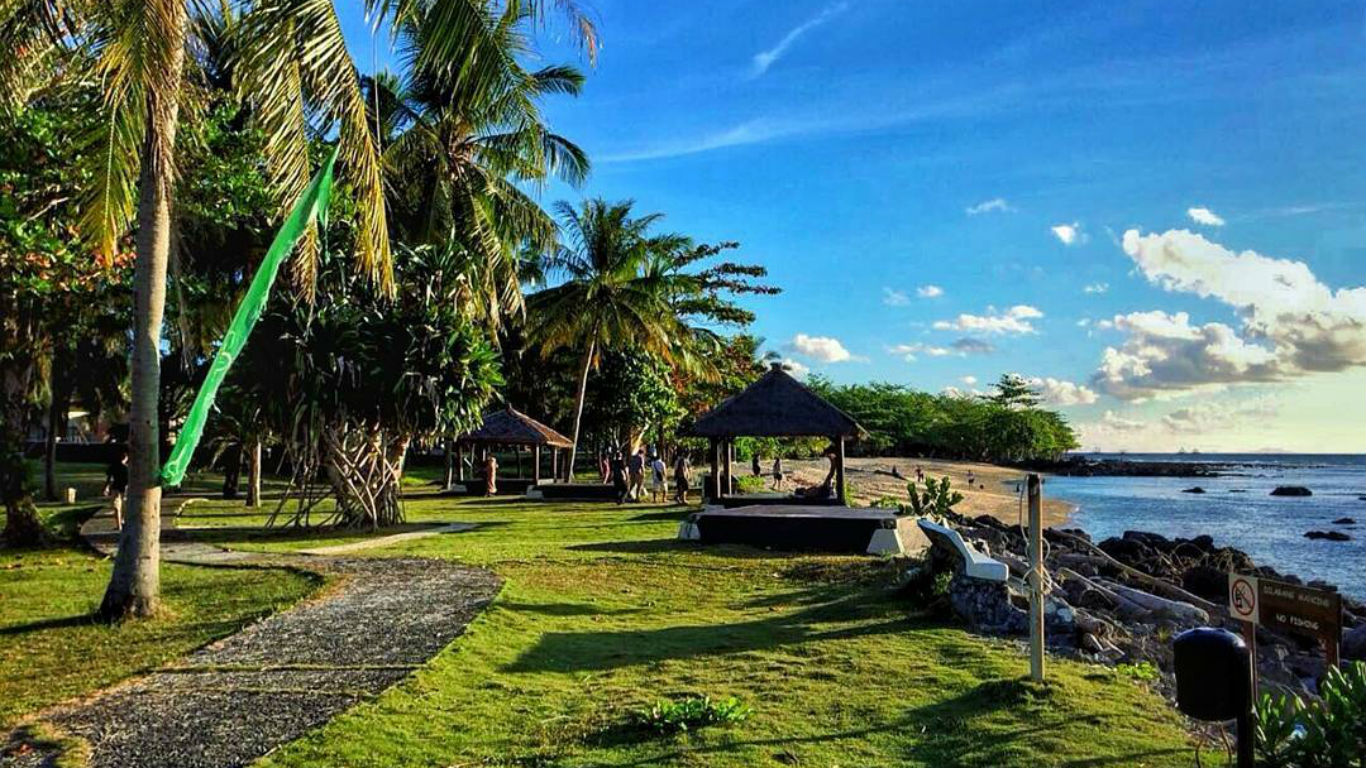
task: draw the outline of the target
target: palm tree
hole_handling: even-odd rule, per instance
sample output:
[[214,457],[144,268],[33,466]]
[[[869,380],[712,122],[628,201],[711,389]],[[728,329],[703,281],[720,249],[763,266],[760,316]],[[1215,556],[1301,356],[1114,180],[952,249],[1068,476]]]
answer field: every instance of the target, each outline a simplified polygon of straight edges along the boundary
[[[182,110],[192,117],[196,104],[185,77],[192,27],[185,0],[111,0],[107,2],[62,2],[58,0],[10,0],[0,5],[0,49],[11,52],[0,65],[0,97],[16,103],[32,92],[35,76],[64,48],[81,48],[94,58],[105,87],[104,115],[90,152],[94,180],[84,201],[83,232],[103,258],[122,248],[126,232],[136,221],[129,477],[126,523],[100,614],[107,618],[150,615],[158,609],[160,513],[158,401],[160,373],[160,346],[171,240],[176,135]],[[281,212],[291,206],[310,178],[309,143],[322,126],[335,125],[342,170],[359,201],[355,252],[359,269],[386,290],[393,290],[379,148],[366,123],[366,108],[358,77],[331,0],[243,0],[224,7],[242,9],[234,76],[267,134],[266,155]],[[367,9],[397,27],[422,29],[433,41],[418,54],[418,64],[477,87],[503,81],[511,54],[488,34],[490,16],[496,16],[491,0],[367,0]],[[591,23],[570,0],[553,3],[569,14],[585,47],[597,45]],[[314,269],[316,248],[306,242],[300,261],[306,289]],[[543,3],[502,0],[502,5],[541,13]]]
[[601,199],[585,200],[579,209],[564,201],[555,205],[568,244],[560,247],[547,262],[550,274],[563,274],[565,281],[532,295],[529,302],[534,323],[532,339],[545,357],[560,349],[582,349],[568,469],[572,481],[588,377],[605,350],[639,349],[673,362],[678,342],[690,334],[671,307],[672,294],[670,276],[650,267],[658,256],[687,248],[691,242],[679,235],[649,233],[662,214],[631,217],[633,201],[610,203]]

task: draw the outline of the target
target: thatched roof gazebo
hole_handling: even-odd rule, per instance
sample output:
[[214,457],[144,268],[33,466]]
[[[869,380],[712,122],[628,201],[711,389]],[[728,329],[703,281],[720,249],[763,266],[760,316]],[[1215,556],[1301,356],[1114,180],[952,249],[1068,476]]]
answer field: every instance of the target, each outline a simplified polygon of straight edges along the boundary
[[479,428],[458,437],[455,442],[457,462],[463,475],[463,453],[466,445],[473,449],[488,449],[501,446],[531,449],[533,456],[533,482],[538,485],[541,481],[542,448],[550,448],[552,477],[558,477],[559,451],[573,446],[571,440],[552,428],[509,406],[488,412]]
[[734,441],[737,437],[829,437],[835,447],[835,503],[847,505],[845,470],[845,440],[859,438],[865,432],[854,419],[813,392],[784,371],[781,363],[773,363],[770,370],[743,391],[723,402],[684,431],[684,435],[707,438],[711,441],[710,457],[715,488],[730,488]]

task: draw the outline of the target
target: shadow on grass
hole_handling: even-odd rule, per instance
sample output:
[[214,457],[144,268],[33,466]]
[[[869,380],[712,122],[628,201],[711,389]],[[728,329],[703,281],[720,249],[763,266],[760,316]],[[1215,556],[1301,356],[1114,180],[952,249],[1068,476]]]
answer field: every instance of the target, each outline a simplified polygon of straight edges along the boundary
[[0,636],[18,636],[34,632],[95,624],[97,620],[93,614],[81,614],[66,617],[46,619],[25,624],[13,625],[0,628]]
[[521,612],[534,613],[547,616],[569,617],[576,616],[602,616],[635,614],[645,610],[640,608],[626,608],[614,609],[574,603],[535,603],[512,600],[507,600],[496,603],[498,608]]
[[806,642],[832,640],[902,632],[929,625],[919,618],[908,618],[900,606],[891,601],[877,599],[877,595],[862,591],[828,602],[749,621],[714,624],[671,626],[650,630],[555,632],[544,634],[539,642],[503,670],[509,672],[568,672],[602,670],[662,661],[713,657],[769,649]]

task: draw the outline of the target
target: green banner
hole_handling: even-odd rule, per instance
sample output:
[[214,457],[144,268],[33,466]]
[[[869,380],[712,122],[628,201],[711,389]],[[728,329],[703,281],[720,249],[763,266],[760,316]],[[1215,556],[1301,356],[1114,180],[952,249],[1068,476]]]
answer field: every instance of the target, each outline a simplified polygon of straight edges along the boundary
[[291,211],[272,243],[237,310],[216,354],[168,459],[161,471],[161,481],[164,486],[177,486],[182,481],[190,460],[201,438],[205,424],[217,393],[229,369],[239,355],[267,302],[280,266],[315,218],[324,226],[337,151],[335,147]]

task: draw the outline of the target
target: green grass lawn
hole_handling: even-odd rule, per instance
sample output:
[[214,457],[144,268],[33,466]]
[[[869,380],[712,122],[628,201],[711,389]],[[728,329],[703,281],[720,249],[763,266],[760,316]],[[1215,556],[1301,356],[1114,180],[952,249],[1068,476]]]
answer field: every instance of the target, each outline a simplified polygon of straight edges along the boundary
[[[888,590],[893,564],[868,558],[788,556],[743,548],[703,548],[673,540],[679,512],[655,507],[417,498],[408,501],[409,519],[479,522],[477,531],[428,537],[365,553],[374,556],[416,555],[449,558],[492,568],[507,581],[501,596],[461,637],[411,679],[264,760],[268,766],[343,765],[685,765],[689,766],[834,765],[1130,766],[1191,765],[1192,749],[1178,717],[1156,694],[1105,668],[1057,660],[1050,665],[1050,684],[1038,688],[1022,680],[1028,663],[1017,646],[972,635],[918,611]],[[658,736],[631,725],[631,714],[658,699],[688,695],[737,696],[754,709],[748,721],[680,736]],[[318,544],[318,536],[243,539],[235,545],[253,549],[287,549]]]

